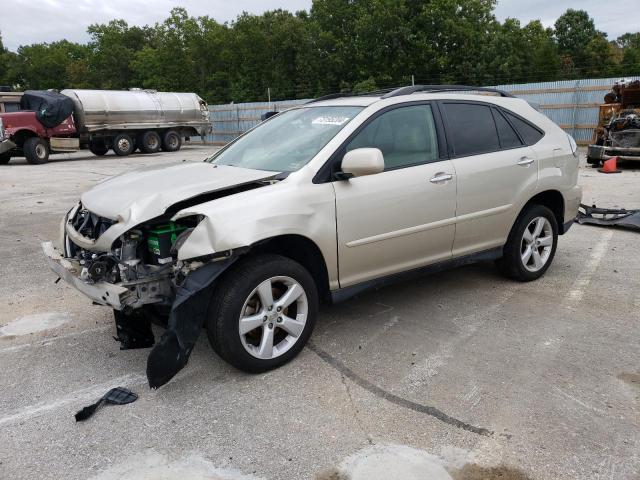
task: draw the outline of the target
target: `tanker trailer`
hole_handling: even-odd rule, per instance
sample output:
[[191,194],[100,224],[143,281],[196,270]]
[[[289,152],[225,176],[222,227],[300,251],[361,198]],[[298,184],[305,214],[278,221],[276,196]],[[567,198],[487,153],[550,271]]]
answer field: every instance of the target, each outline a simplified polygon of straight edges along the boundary
[[119,156],[130,155],[136,148],[145,153],[155,153],[161,149],[168,152],[179,150],[185,140],[193,136],[206,136],[211,130],[207,103],[194,93],[157,92],[152,90],[138,90],[120,91],[67,89],[59,93],[54,91],[26,91],[21,100],[21,112],[0,113],[0,164],[8,163],[13,156],[24,155],[30,163],[39,164],[47,162],[50,152],[71,152],[86,148],[97,155],[104,155],[111,149]]
[[161,149],[168,152],[179,151],[184,139],[189,140],[191,136],[206,136],[211,130],[208,107],[205,101],[194,93],[157,92],[153,90],[136,90],[120,91],[67,89],[60,92],[74,102],[74,117],[77,133],[77,144],[71,147],[88,148],[96,155],[105,155],[110,148],[118,155],[127,156],[137,148],[144,153],[154,153]]

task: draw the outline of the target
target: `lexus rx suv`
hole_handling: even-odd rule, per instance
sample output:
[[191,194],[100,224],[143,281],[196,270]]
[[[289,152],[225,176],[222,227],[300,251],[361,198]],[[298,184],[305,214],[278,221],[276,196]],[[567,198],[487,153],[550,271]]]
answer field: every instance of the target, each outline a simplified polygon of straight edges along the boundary
[[[114,308],[118,337],[124,348],[153,347],[146,368],[151,387],[161,386],[186,364],[198,334],[204,326],[213,349],[232,365],[249,372],[262,372],[282,365],[301,351],[313,331],[321,301],[341,301],[369,287],[419,273],[482,260],[494,260],[502,273],[520,282],[541,278],[552,263],[560,236],[570,228],[581,200],[576,142],[555,124],[524,101],[497,90],[477,87],[414,86],[381,93],[327,96],[273,115],[204,161],[150,167],[116,176],[87,191],[63,218],[59,245],[42,244],[52,270],[96,303]],[[167,327],[156,343],[149,323]]]

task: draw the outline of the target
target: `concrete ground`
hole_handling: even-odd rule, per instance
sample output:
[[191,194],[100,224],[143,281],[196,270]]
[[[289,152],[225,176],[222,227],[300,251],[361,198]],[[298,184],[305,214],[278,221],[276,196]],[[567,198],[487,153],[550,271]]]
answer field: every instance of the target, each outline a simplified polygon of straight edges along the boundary
[[[149,390],[144,372],[148,350],[119,351],[111,311],[91,305],[83,296],[56,279],[43,262],[39,243],[57,236],[59,220],[84,190],[109,176],[138,166],[204,158],[213,148],[188,145],[180,153],[99,158],[84,154],[56,156],[45,166],[29,166],[20,158],[0,168],[0,368],[0,479],[267,479],[344,478],[344,471],[357,478],[640,479],[640,233],[576,225],[561,239],[553,266],[541,280],[521,285],[501,278],[490,263],[469,266],[371,292],[322,311],[311,342],[295,361],[273,372],[253,376],[236,371],[213,354],[203,334],[187,366],[172,382],[156,391]],[[640,170],[628,164],[618,175],[603,175],[588,167],[580,171],[585,203],[640,209]],[[139,401],[124,407],[105,407],[86,423],[75,424],[73,414],[116,385],[129,387],[140,395]]]

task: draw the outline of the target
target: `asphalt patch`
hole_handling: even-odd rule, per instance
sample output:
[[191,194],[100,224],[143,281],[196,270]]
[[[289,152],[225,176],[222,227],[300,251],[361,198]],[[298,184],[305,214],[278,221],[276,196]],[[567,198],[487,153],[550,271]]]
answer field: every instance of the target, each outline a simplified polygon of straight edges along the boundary
[[475,464],[466,464],[462,469],[452,472],[451,475],[453,480],[531,480],[533,479],[519,469],[513,467],[502,465],[491,467],[485,467]]

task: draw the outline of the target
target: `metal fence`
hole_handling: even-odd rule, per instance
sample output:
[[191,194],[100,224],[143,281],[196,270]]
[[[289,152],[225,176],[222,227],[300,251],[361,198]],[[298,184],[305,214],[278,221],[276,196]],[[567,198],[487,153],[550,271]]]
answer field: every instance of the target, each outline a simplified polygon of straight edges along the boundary
[[[599,108],[604,96],[618,78],[584,79],[552,82],[500,85],[494,87],[507,91],[536,105],[547,116],[575,138],[578,143],[584,145],[590,143],[594,129],[597,125]],[[270,110],[280,111],[306,102],[309,100],[288,100],[268,103],[264,102],[217,105],[210,105],[213,133],[207,137],[207,141],[217,145],[224,145],[260,122],[260,115]],[[627,77],[632,80],[640,79],[640,77]]]

